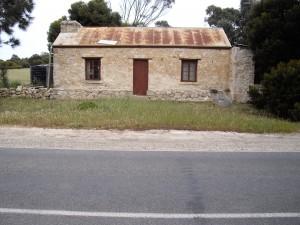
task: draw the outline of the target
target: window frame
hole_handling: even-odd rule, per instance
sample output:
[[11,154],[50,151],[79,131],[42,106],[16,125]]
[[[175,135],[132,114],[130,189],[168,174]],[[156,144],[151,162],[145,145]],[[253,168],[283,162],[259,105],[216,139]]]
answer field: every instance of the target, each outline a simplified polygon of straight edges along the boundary
[[[85,62],[85,80],[88,81],[100,81],[101,79],[101,57],[86,57],[84,58]],[[98,78],[96,79],[91,79],[91,76],[87,74],[87,70],[88,62],[89,60],[98,61],[99,65],[97,66],[99,66],[98,71]]]
[[[197,59],[181,59],[181,82],[197,82],[198,65],[198,61],[200,60]],[[188,63],[186,64],[188,64],[188,80],[184,80],[183,78],[184,68],[184,64]],[[191,78],[190,70],[191,66],[191,64],[195,64],[195,79],[193,80],[189,79]]]

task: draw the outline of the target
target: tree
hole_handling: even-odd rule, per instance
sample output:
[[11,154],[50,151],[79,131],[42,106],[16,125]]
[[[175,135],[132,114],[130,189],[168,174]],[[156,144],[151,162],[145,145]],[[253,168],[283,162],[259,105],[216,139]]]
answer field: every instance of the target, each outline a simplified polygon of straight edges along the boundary
[[240,0],[240,9],[228,8],[222,8],[212,5],[207,8],[206,12],[208,16],[205,20],[212,27],[222,27],[230,40],[231,44],[240,44],[247,45],[247,33],[245,27],[246,27],[249,15],[252,9],[259,0]]
[[241,0],[240,3],[240,10],[243,17],[247,17],[256,3],[257,3],[261,0]]
[[11,61],[17,64],[20,64],[21,60],[18,55],[14,54],[13,54],[10,59],[10,61]]
[[14,54],[13,54],[11,58],[8,60],[6,61],[8,62],[12,62],[16,64],[17,65],[16,68],[28,68],[29,66],[28,59],[26,58],[21,58],[18,56]]
[[67,18],[68,17],[64,16],[59,19],[54,21],[50,24],[49,31],[47,32],[48,38],[47,36],[48,44],[48,48],[50,51],[51,46],[59,34],[60,32],[60,26],[62,21],[67,20]]
[[72,4],[70,9],[68,11],[70,20],[75,20],[77,21],[84,26],[120,26],[121,24],[121,16],[116,12],[112,12],[112,11],[104,0],[92,0],[87,3],[80,1]]
[[157,21],[155,24],[156,27],[171,27],[167,21],[163,20],[161,21]]
[[261,108],[266,110],[278,116],[291,119],[291,120],[300,121],[300,60],[292,60],[287,63],[279,63],[276,67],[272,69],[270,73],[265,74],[264,78],[262,82],[262,86],[261,90],[254,88],[251,89],[250,94],[253,103],[257,108]]
[[[20,44],[20,41],[13,36],[13,29],[16,25],[17,27],[23,30],[26,30],[32,19],[30,15],[33,9],[34,5],[33,0],[1,0],[0,3],[0,47],[2,44],[6,44],[11,46],[14,47]],[[2,32],[6,33],[9,37],[9,39],[7,40],[2,40],[1,35]]]
[[[92,0],[87,3],[81,1],[73,3],[68,11],[70,20],[75,20],[84,26],[120,26],[122,22],[121,21],[121,16],[116,12],[112,12],[112,11],[104,0]],[[49,27],[48,34],[48,48],[50,51],[50,48],[60,32],[60,26],[61,22],[68,19],[65,15],[59,19],[52,22]]]
[[33,55],[28,59],[30,66],[38,65],[43,64],[48,64],[49,60],[49,53],[44,53],[46,52],[42,53],[39,55],[40,54],[35,54]]
[[172,7],[175,2],[175,0],[122,0],[121,5],[120,4],[122,18],[123,22],[128,25],[137,26],[147,26],[162,16],[166,11]]
[[19,65],[12,61],[8,60],[6,61],[0,60],[0,87],[3,87],[8,88],[10,85],[7,75],[8,68],[9,69],[21,68],[19,66]]
[[0,87],[3,87],[8,88],[9,86],[9,82],[7,76],[7,70],[8,70],[6,62],[2,60],[0,60]]
[[232,44],[239,43],[243,42],[243,39],[241,25],[241,14],[239,10],[232,8],[225,8],[223,9],[219,7],[212,5],[206,9],[206,12],[208,16],[205,20],[211,27],[219,27],[223,28],[229,39]]
[[257,83],[263,80],[264,73],[270,72],[271,68],[275,66],[280,62],[287,62],[291,59],[300,59],[300,44],[299,40],[300,34],[300,0],[265,0],[255,5],[249,17],[249,20],[247,26],[248,41],[250,46],[254,53],[256,82]]

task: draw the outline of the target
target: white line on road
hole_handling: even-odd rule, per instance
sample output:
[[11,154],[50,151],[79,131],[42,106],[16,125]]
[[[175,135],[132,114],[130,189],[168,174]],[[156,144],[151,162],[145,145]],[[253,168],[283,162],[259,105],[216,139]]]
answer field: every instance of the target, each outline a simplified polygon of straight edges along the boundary
[[233,213],[225,214],[227,213],[197,214],[176,214],[154,213],[135,213],[113,212],[95,212],[79,211],[49,210],[27,209],[2,208],[0,209],[0,214],[23,214],[36,215],[59,216],[87,217],[96,217],[119,218],[128,218],[151,219],[198,219],[196,218],[203,219],[240,219],[263,218],[300,218],[300,213]]

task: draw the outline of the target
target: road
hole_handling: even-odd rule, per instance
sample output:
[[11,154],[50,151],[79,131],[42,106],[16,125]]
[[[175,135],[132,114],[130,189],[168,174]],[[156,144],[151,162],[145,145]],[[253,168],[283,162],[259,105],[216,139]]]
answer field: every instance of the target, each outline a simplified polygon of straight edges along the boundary
[[300,153],[227,153],[189,152],[142,152],[47,150],[19,149],[0,149],[0,225],[139,225],[157,224],[162,225],[192,225],[196,224],[215,225],[300,225]]

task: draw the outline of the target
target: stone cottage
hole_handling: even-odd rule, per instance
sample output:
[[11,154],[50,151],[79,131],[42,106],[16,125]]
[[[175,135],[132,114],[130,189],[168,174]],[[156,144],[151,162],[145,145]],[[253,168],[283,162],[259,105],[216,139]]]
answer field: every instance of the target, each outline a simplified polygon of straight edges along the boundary
[[221,93],[239,102],[245,102],[248,98],[247,93],[249,86],[253,84],[253,68],[251,56],[247,50],[232,47],[223,29],[215,28],[159,28],[125,27],[82,27],[77,21],[64,21],[61,25],[61,32],[53,45],[54,59],[54,88],[57,98],[95,98],[103,96],[121,96],[140,95],[155,99],[185,100],[192,101],[209,101],[212,94]]

